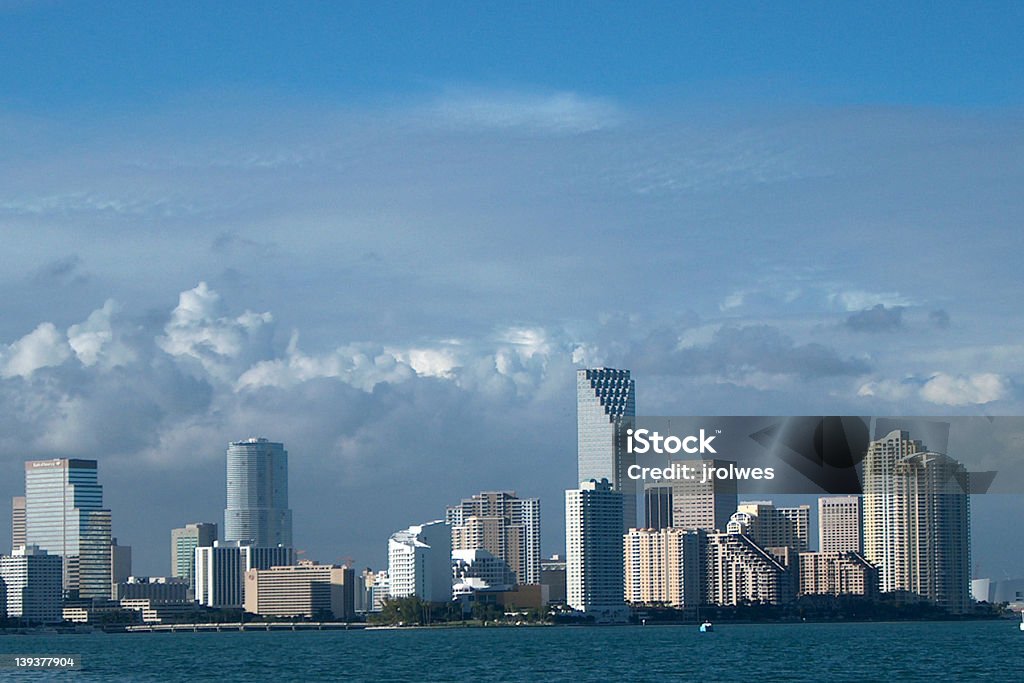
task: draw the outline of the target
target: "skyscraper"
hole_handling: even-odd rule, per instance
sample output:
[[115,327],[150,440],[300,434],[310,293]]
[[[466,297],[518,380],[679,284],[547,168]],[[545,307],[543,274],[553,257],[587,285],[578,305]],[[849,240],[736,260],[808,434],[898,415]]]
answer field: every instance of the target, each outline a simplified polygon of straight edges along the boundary
[[26,462],[25,531],[26,543],[63,558],[63,587],[70,597],[108,599],[111,591],[111,511],[102,507],[102,486],[98,484],[96,460],[56,459]]
[[852,552],[861,553],[863,549],[861,499],[858,495],[851,496],[823,496],[818,499],[819,550],[824,553],[837,552],[841,553]]
[[264,438],[250,438],[243,441],[230,443],[227,452],[227,507],[225,511],[225,540],[243,542],[262,547],[292,546],[292,513],[288,506],[288,455],[281,443],[271,442]]
[[211,547],[217,539],[217,525],[213,523],[190,523],[181,528],[171,529],[171,576],[188,579],[190,589],[195,590],[195,547]]
[[17,548],[11,556],[0,556],[0,581],[5,585],[6,593],[7,617],[12,618],[19,618],[29,622],[54,623],[61,621],[62,573],[61,568],[62,562],[60,557],[50,554],[36,546],[30,545]]
[[929,451],[921,441],[911,439],[908,432],[896,430],[871,443],[864,461],[864,545],[866,558],[880,568],[882,591],[909,591],[954,612],[965,612],[970,604],[970,545],[968,475],[963,465],[946,455]]
[[636,526],[637,516],[637,481],[627,476],[628,467],[635,463],[635,455],[629,453],[626,444],[626,430],[632,426],[636,416],[635,399],[635,385],[628,370],[600,368],[577,370],[578,482],[607,480],[615,491],[623,496],[623,533]]
[[388,542],[388,556],[389,596],[397,598],[415,596],[427,602],[449,602],[452,597],[453,572],[452,565],[451,531],[444,521],[439,520],[409,527],[391,535]]
[[[705,482],[701,478],[675,480],[671,484],[672,526],[679,528],[700,529],[707,531],[725,531],[731,515],[737,510],[737,484],[735,479],[708,478]],[[709,468],[728,468],[732,461],[713,460],[698,460],[678,461],[678,465],[689,467],[699,473],[705,465]]]
[[624,557],[625,561],[625,598],[628,603],[666,605],[678,608],[691,608],[703,603],[704,579],[702,570],[704,559],[705,533],[701,530],[670,528],[655,529],[632,529],[625,537]]
[[608,479],[580,483],[579,489],[566,490],[566,564],[567,602],[571,608],[593,615],[597,621],[624,621],[628,613],[624,605],[624,575],[622,518],[623,514],[623,494],[615,491]]
[[540,584],[540,500],[535,498],[520,499],[511,491],[485,491],[463,500],[457,505],[448,507],[446,511],[446,521],[452,528],[452,550],[471,550],[482,548],[505,561],[516,575],[516,582],[522,584]]

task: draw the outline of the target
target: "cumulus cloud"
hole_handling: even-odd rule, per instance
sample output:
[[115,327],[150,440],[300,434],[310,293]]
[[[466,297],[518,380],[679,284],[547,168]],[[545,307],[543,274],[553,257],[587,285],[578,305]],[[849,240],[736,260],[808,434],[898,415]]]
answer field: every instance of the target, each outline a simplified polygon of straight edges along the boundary
[[875,306],[850,314],[846,320],[847,327],[858,332],[885,332],[894,330],[902,326],[903,306],[896,306],[888,307],[883,304],[876,304]]
[[983,373],[968,375],[949,375],[942,372],[932,376],[922,387],[920,393],[923,398],[932,403],[949,406],[980,405],[1000,400],[1008,396],[1009,390],[1006,379],[996,373]]
[[31,332],[9,346],[5,353],[0,356],[0,374],[4,377],[28,377],[41,368],[58,366],[70,357],[71,351],[66,338],[57,329],[53,323],[46,322],[40,324]]
[[272,332],[271,325],[273,318],[269,312],[255,313],[247,311],[235,317],[221,315],[220,295],[201,281],[196,287],[180,294],[179,301],[164,329],[165,333],[157,342],[160,348],[172,356],[193,359],[199,362],[206,371],[222,379],[230,379],[231,369],[268,353]]

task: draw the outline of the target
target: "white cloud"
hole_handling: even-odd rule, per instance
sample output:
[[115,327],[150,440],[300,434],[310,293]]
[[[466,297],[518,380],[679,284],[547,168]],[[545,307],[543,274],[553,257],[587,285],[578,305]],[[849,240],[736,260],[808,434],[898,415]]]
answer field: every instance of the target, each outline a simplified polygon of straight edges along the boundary
[[933,403],[950,406],[960,406],[972,404],[985,404],[1005,398],[1009,394],[1006,380],[996,373],[986,373],[953,376],[938,372],[925,383],[920,392],[922,398]]
[[120,310],[120,306],[112,299],[108,299],[101,308],[93,311],[84,322],[70,326],[67,331],[68,341],[80,362],[87,367],[93,366],[104,356],[109,366],[124,364],[135,358],[134,353],[126,345],[116,342],[112,322],[113,315]]
[[230,380],[229,370],[240,361],[252,360],[254,356],[265,355],[268,350],[271,332],[269,325],[274,320],[269,312],[255,313],[248,310],[236,317],[220,316],[220,296],[201,281],[195,288],[181,293],[178,304],[165,328],[165,335],[157,339],[158,346],[168,354],[178,357],[190,357],[200,362],[207,372],[223,380]]
[[28,377],[40,368],[60,365],[71,356],[71,350],[65,338],[57,329],[53,323],[45,322],[39,325],[31,332],[12,344],[4,354],[0,355],[0,375],[6,378],[15,376]]
[[864,398],[876,398],[888,401],[899,401],[904,400],[912,395],[916,386],[912,381],[898,381],[882,379],[883,380],[872,380],[861,384],[857,391],[857,396]]
[[846,290],[830,293],[828,296],[829,302],[842,308],[848,312],[861,311],[881,305],[887,308],[898,306],[911,306],[914,302],[896,292],[872,292],[864,290]]

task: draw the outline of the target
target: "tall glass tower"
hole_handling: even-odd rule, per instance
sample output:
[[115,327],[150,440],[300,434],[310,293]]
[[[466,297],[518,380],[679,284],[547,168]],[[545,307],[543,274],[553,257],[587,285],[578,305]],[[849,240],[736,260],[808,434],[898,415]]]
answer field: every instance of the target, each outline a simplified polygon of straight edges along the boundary
[[55,459],[25,462],[25,541],[55,555],[63,556],[63,589],[71,598],[109,598],[111,582],[111,513],[102,505],[102,486],[98,484],[96,460]]
[[637,526],[637,481],[627,477],[628,467],[635,463],[635,456],[628,453],[626,446],[626,431],[635,422],[635,385],[629,370],[601,368],[577,370],[578,482],[607,480],[615,491],[623,494],[624,511],[623,516],[624,532]]
[[225,541],[238,541],[261,547],[292,546],[292,513],[288,506],[288,455],[282,443],[272,442],[264,438],[250,438],[245,440],[230,443],[227,452],[227,507],[225,511]]

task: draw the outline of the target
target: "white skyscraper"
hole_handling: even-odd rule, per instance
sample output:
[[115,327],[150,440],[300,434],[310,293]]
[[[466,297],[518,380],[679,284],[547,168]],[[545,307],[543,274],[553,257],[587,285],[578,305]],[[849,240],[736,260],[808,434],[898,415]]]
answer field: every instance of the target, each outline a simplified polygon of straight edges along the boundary
[[56,623],[62,620],[61,602],[62,594],[62,561],[59,556],[50,554],[36,546],[28,545],[15,549],[12,556],[0,556],[0,580],[5,585],[7,614],[9,618],[41,623]]
[[239,541],[261,547],[292,546],[292,513],[288,506],[288,454],[281,443],[271,442],[263,438],[252,438],[230,443],[227,452],[227,507],[225,511],[224,540]]
[[577,370],[578,482],[607,480],[614,490],[623,495],[623,533],[636,526],[638,494],[637,482],[626,475],[629,466],[635,463],[635,456],[629,453],[626,446],[626,430],[631,427],[636,418],[635,397],[635,385],[628,370],[600,368]]
[[389,597],[399,598],[415,596],[427,602],[449,602],[452,597],[452,583],[453,579],[451,533],[449,526],[443,521],[439,520],[419,525],[415,525],[392,534],[388,542],[389,572]]
[[272,567],[294,565],[294,554],[292,548],[282,546],[272,547],[257,547],[243,544],[236,541],[221,542],[215,541],[212,546],[195,547],[195,598],[201,605],[217,608],[241,608],[244,602],[245,573],[252,569],[268,569]]
[[862,553],[863,549],[861,497],[854,495],[852,496],[826,496],[818,498],[819,551],[825,553],[837,552],[842,553],[851,552]]
[[867,559],[879,567],[883,591],[907,591],[924,597],[954,612],[966,611],[970,602],[970,546],[968,474],[960,463],[944,454],[930,452],[920,441],[911,439],[908,432],[894,430],[881,439],[871,442],[864,463],[864,553]]
[[623,508],[623,495],[613,489],[612,485],[606,480],[582,482],[579,488],[566,491],[566,564],[567,600],[569,607],[593,615],[597,621],[624,621],[629,613],[624,604],[624,550],[622,526]]

